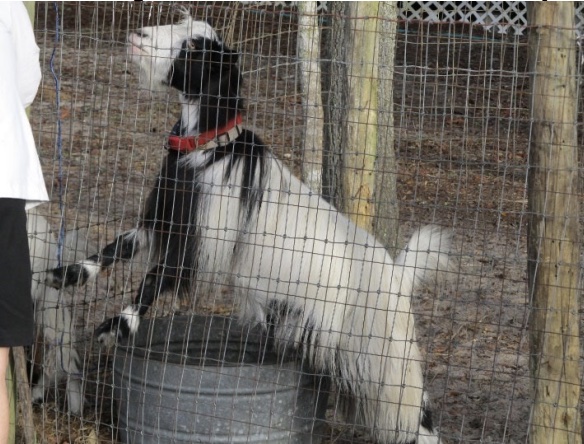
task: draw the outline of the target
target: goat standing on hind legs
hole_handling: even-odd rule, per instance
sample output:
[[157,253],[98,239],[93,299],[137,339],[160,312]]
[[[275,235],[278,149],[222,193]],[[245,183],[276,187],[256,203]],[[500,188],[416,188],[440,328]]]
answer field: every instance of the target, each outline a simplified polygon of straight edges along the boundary
[[423,280],[447,269],[450,234],[435,227],[425,227],[414,233],[405,250],[393,261],[381,244],[320,197],[314,194],[279,161],[256,134],[241,127],[243,103],[239,93],[242,82],[236,53],[227,48],[208,24],[188,17],[174,26],[144,27],[129,36],[129,56],[139,65],[148,87],[168,86],[178,90],[182,114],[168,141],[168,152],[137,228],[119,236],[100,253],[69,267],[53,269],[46,281],[54,286],[82,284],[119,260],[129,260],[140,250],[151,247],[157,251],[157,264],[145,276],[134,303],[96,329],[100,341],[109,342],[136,332],[141,317],[160,293],[178,289],[193,297],[201,287],[228,283],[232,286],[242,322],[272,324],[277,347],[295,347],[316,371],[330,374],[344,395],[348,421],[365,427],[379,443],[439,443],[423,387],[420,353],[416,342],[410,300],[415,287]]

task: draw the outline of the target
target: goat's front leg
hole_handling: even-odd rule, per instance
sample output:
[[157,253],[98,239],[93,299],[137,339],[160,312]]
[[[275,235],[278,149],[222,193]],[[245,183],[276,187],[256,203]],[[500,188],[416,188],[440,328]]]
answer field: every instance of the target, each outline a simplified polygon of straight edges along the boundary
[[118,236],[115,241],[107,245],[100,253],[93,255],[86,259],[77,263],[66,266],[56,268],[48,271],[46,276],[45,283],[51,287],[58,288],[74,285],[82,285],[99,274],[99,272],[111,266],[116,262],[120,260],[131,260],[137,252],[146,247],[148,243],[147,238],[146,231],[141,229],[134,229]]
[[177,280],[177,275],[171,273],[169,268],[161,264],[151,269],[143,280],[133,305],[127,306],[120,315],[105,321],[96,329],[95,333],[99,342],[104,345],[108,346],[113,344],[118,339],[124,339],[137,332],[140,322],[140,317],[144,315],[156,299],[159,294],[175,287]]

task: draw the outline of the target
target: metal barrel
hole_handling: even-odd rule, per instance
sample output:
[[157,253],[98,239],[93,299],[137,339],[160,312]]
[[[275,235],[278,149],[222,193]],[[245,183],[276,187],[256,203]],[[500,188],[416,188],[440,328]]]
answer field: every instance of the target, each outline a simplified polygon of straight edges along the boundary
[[292,356],[277,355],[271,350],[269,338],[260,328],[242,327],[228,317],[194,315],[144,320],[136,335],[127,343],[119,345],[115,351],[113,376],[115,397],[117,401],[119,439],[125,443],[265,443],[318,444],[322,440],[329,387],[328,378],[304,372]]

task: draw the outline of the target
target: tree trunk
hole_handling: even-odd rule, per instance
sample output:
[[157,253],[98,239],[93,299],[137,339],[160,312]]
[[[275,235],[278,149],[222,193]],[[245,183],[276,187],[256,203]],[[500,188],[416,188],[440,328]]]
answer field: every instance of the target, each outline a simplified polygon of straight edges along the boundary
[[322,29],[322,83],[324,111],[323,158],[323,176],[322,191],[323,197],[340,209],[343,209],[342,181],[343,155],[347,142],[347,113],[349,92],[347,70],[347,52],[346,41],[349,37],[349,33],[346,29],[348,24],[349,4],[345,2],[334,1],[328,4],[330,15],[330,24]]
[[302,93],[304,120],[305,124],[302,171],[302,178],[314,192],[321,194],[323,164],[322,160],[323,140],[323,117],[320,68],[318,60],[319,56],[320,38],[318,25],[317,2],[313,1],[298,2],[299,18],[297,44],[298,50],[297,54],[300,62],[300,72]]
[[396,184],[397,167],[394,146],[393,115],[393,78],[397,9],[397,2],[329,2],[330,24],[322,27],[322,80],[324,117],[323,195],[341,210],[348,213],[360,226],[374,233],[390,252],[396,251],[399,213]]
[[528,3],[530,23],[531,107],[533,123],[530,153],[529,186],[528,266],[530,305],[531,367],[534,385],[534,398],[530,429],[530,443],[581,443],[581,432],[579,402],[580,388],[579,359],[580,355],[579,336],[579,224],[577,134],[576,129],[577,107],[577,80],[574,17],[575,11],[573,2]]
[[394,145],[393,90],[395,48],[396,44],[397,12],[397,2],[384,1],[379,4],[380,31],[379,40],[379,66],[378,123],[378,138],[374,200],[375,206],[374,233],[390,253],[394,254],[397,249],[399,210],[397,195],[397,163]]

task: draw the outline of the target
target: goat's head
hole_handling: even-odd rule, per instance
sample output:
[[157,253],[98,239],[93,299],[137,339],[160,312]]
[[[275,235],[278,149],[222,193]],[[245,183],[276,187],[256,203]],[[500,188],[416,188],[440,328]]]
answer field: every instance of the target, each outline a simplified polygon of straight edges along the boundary
[[176,24],[141,28],[128,36],[128,52],[133,62],[142,69],[141,82],[151,89],[156,90],[166,86],[170,86],[180,91],[187,99],[191,98],[195,99],[203,95],[221,97],[236,96],[240,77],[237,67],[237,54],[226,47],[211,26],[207,22],[193,20],[190,15],[185,15],[184,19]]

